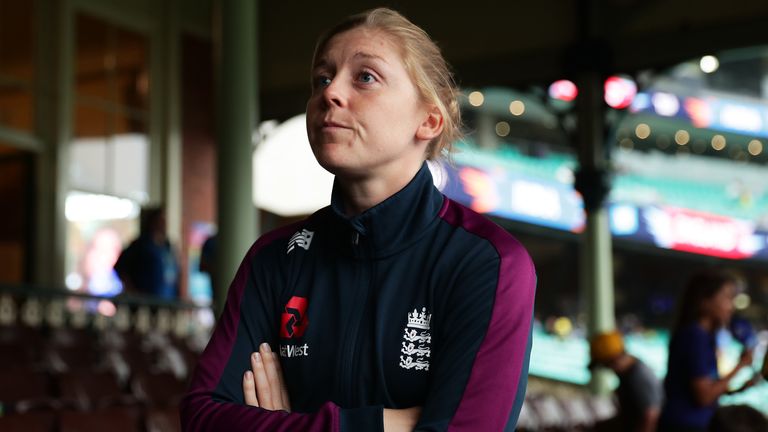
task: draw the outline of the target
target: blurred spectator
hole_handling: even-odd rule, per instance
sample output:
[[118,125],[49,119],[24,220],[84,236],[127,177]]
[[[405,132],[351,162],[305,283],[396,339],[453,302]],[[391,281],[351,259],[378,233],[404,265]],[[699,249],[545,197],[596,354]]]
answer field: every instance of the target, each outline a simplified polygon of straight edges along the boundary
[[212,295],[212,300],[214,305],[219,305],[224,303],[222,302],[217,301],[223,294],[218,288],[216,273],[216,261],[217,239],[217,234],[211,234],[204,242],[201,248],[199,267],[200,272],[207,273],[210,279]]
[[167,237],[165,212],[162,207],[142,208],[140,234],[122,253],[114,266],[124,286],[126,292],[147,294],[168,300],[178,298],[179,268],[178,261]]
[[759,411],[747,405],[733,405],[718,408],[713,416],[708,428],[708,432],[761,432],[768,431],[768,419]]
[[663,393],[661,383],[649,368],[640,360],[626,352],[622,338],[618,330],[595,335],[590,341],[590,353],[591,359],[590,368],[603,367],[612,370],[619,377],[619,385],[616,391],[619,404],[619,409],[617,417],[608,421],[598,429],[622,430],[636,432],[655,432],[663,398]]
[[[752,362],[752,351],[745,348],[735,368],[725,376],[719,377],[716,354],[716,333],[731,321],[733,310],[733,300],[736,290],[736,282],[733,277],[718,271],[708,271],[694,275],[689,282],[679,302],[679,314],[671,336],[668,361],[668,370],[665,382],[666,399],[661,418],[661,431],[705,431],[717,408],[719,397],[729,392],[729,383],[743,367],[748,367]],[[734,392],[743,390],[755,384],[757,375],[740,388]]]

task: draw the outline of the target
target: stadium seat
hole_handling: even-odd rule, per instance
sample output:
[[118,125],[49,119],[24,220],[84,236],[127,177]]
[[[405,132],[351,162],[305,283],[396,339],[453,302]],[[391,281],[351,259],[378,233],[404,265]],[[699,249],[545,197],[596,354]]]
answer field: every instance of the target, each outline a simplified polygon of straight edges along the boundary
[[88,412],[69,410],[62,411],[59,415],[60,432],[142,432],[140,410],[136,407],[112,407],[110,408]]
[[173,408],[167,408],[163,409],[150,409],[146,416],[145,425],[147,432],[181,432],[181,427],[179,413],[177,409]]
[[54,432],[55,416],[51,410],[46,412],[42,412],[15,414],[0,416],[0,431],[7,432]]
[[137,405],[138,401],[135,397],[122,391],[117,378],[113,373],[106,371],[99,371],[79,370],[62,373],[57,378],[58,386],[62,402],[81,410],[88,410],[125,405]]
[[147,373],[134,376],[131,386],[134,394],[139,400],[146,403],[150,406],[157,407],[176,407],[186,390],[186,385],[170,372],[161,372],[159,373]]
[[39,409],[55,408],[57,406],[55,398],[53,397],[49,380],[46,374],[29,369],[21,368],[5,369],[0,370],[0,402],[3,405],[4,411],[11,413],[18,412],[24,412]]

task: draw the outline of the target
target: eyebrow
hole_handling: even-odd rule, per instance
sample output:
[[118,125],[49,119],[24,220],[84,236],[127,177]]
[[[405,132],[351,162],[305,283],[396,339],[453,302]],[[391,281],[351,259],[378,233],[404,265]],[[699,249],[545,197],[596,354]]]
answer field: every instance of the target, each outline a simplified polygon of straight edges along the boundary
[[[358,51],[351,57],[354,59],[359,59],[374,60],[382,62],[385,64],[389,65],[389,62],[384,58],[380,56],[372,54],[362,51]],[[325,57],[321,57],[313,66],[313,69],[323,68],[329,66],[328,60],[327,62]]]

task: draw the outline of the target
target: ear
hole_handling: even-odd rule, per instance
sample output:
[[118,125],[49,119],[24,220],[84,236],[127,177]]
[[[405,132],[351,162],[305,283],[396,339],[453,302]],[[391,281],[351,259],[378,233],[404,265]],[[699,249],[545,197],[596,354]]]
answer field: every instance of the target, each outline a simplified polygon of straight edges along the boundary
[[443,116],[437,106],[433,105],[429,105],[428,109],[427,109],[425,118],[416,131],[416,138],[420,140],[430,141],[440,135],[444,126],[444,121]]

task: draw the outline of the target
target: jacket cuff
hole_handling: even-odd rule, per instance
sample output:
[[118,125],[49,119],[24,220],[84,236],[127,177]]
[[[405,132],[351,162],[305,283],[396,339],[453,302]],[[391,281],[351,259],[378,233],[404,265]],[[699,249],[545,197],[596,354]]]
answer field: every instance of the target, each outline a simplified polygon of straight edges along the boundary
[[383,405],[378,405],[374,406],[369,406],[358,408],[340,409],[340,432],[352,432],[361,431],[384,432],[383,421]]

